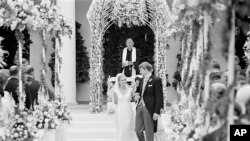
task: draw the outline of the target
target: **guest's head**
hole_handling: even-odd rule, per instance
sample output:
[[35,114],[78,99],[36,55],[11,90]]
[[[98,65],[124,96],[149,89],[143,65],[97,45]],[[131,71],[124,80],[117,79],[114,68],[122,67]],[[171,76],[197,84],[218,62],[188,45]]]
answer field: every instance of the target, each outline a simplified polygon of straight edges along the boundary
[[153,68],[151,64],[147,62],[144,62],[140,64],[139,67],[141,75],[144,76],[144,77],[153,72]]
[[26,77],[25,82],[27,85],[31,85],[33,78],[32,76],[28,75],[24,76]]
[[235,56],[235,64],[239,64],[240,60],[238,56]]
[[140,79],[142,78],[136,77],[135,76],[135,81],[136,87],[139,87]]
[[126,44],[128,48],[132,48],[134,46],[134,42],[133,42],[132,38],[128,38],[126,41]]
[[0,72],[0,84],[3,86],[6,82],[10,75],[9,72],[9,70],[5,69],[1,69]]
[[9,70],[11,76],[17,76],[18,72],[18,68],[15,64],[14,66],[11,66]]
[[126,76],[124,74],[120,73],[117,75],[117,79],[119,87],[125,87],[127,84]]
[[27,74],[33,77],[34,77],[34,67],[30,66],[27,66]]
[[23,58],[22,61],[22,65],[27,66],[28,64],[28,60],[25,58]]

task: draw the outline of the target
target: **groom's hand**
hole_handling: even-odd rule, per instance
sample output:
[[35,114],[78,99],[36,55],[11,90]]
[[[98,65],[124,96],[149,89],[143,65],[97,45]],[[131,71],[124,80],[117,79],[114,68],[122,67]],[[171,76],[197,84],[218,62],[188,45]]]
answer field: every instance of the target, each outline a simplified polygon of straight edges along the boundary
[[133,65],[133,62],[132,61],[128,61],[128,65]]
[[157,119],[161,116],[158,114],[154,113],[153,116],[153,120],[159,120]]
[[122,62],[122,67],[125,67],[129,65],[128,62],[124,62],[123,64]]

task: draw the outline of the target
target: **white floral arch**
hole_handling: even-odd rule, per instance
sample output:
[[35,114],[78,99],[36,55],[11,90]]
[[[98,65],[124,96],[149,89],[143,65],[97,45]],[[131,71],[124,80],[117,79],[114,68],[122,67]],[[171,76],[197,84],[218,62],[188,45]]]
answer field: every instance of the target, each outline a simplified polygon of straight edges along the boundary
[[155,35],[155,51],[154,59],[155,63],[154,66],[156,75],[162,78],[163,82],[163,88],[165,96],[166,94],[166,61],[167,41],[169,33],[167,32],[171,23],[171,14],[166,0],[118,0],[93,0],[87,13],[87,18],[89,22],[92,34],[92,44],[90,56],[90,112],[93,113],[99,112],[101,109],[101,98],[102,90],[103,72],[102,68],[103,64],[103,58],[102,53],[103,49],[102,44],[103,36],[107,29],[113,24],[117,24],[121,27],[124,23],[128,25],[127,26],[147,24],[153,31]]

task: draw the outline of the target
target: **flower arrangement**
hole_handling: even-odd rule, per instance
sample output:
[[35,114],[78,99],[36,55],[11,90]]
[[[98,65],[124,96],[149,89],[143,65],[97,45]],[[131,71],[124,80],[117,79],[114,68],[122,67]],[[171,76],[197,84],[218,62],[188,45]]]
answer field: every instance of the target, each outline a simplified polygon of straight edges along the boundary
[[108,101],[107,106],[108,115],[114,115],[116,112],[116,106],[113,102],[109,102]]
[[58,100],[55,100],[54,102],[55,110],[55,114],[59,120],[66,120],[70,121],[72,120],[71,113],[68,106],[67,105],[63,103]]
[[59,122],[57,116],[55,114],[53,104],[46,102],[42,103],[40,103],[42,104],[36,107],[35,108],[34,115],[37,120],[36,123],[36,127],[39,129],[55,129],[59,126]]
[[245,56],[245,58],[246,56],[249,61],[250,57],[250,30],[247,35],[248,35],[247,39],[243,47]]
[[6,0],[0,0],[0,26],[6,26],[11,27],[11,31],[17,29],[21,31],[22,31],[26,28],[33,29],[31,30],[46,29],[48,32],[53,33],[58,33],[62,35],[66,34],[70,36],[72,33],[71,27],[70,26],[64,17],[60,14],[58,14],[58,11],[55,5],[51,4],[51,0],[42,0],[40,4],[35,4],[34,1],[26,0],[12,0],[14,1]]
[[169,134],[168,139],[169,140],[178,141],[183,140],[194,141],[198,141],[204,134],[206,132],[204,126],[206,114],[205,110],[203,106],[197,106],[194,100],[190,99],[190,97],[188,98],[184,95],[182,95],[182,100],[179,104],[175,104],[173,105],[173,109],[171,111],[171,121],[168,126],[171,130],[171,134]]
[[37,130],[36,129],[35,125],[35,121],[33,117],[32,118],[32,114],[25,111],[21,111],[17,110],[15,112],[10,119],[10,121],[7,127],[6,134],[6,138],[8,138],[12,140],[24,140],[30,138],[34,138],[36,135]]

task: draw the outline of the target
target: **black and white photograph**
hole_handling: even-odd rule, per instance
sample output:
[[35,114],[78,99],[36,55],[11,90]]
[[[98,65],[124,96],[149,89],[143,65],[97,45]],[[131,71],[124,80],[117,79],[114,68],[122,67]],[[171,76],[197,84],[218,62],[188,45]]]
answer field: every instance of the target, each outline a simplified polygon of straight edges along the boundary
[[248,141],[250,137],[250,0],[0,0],[0,141],[236,141]]

